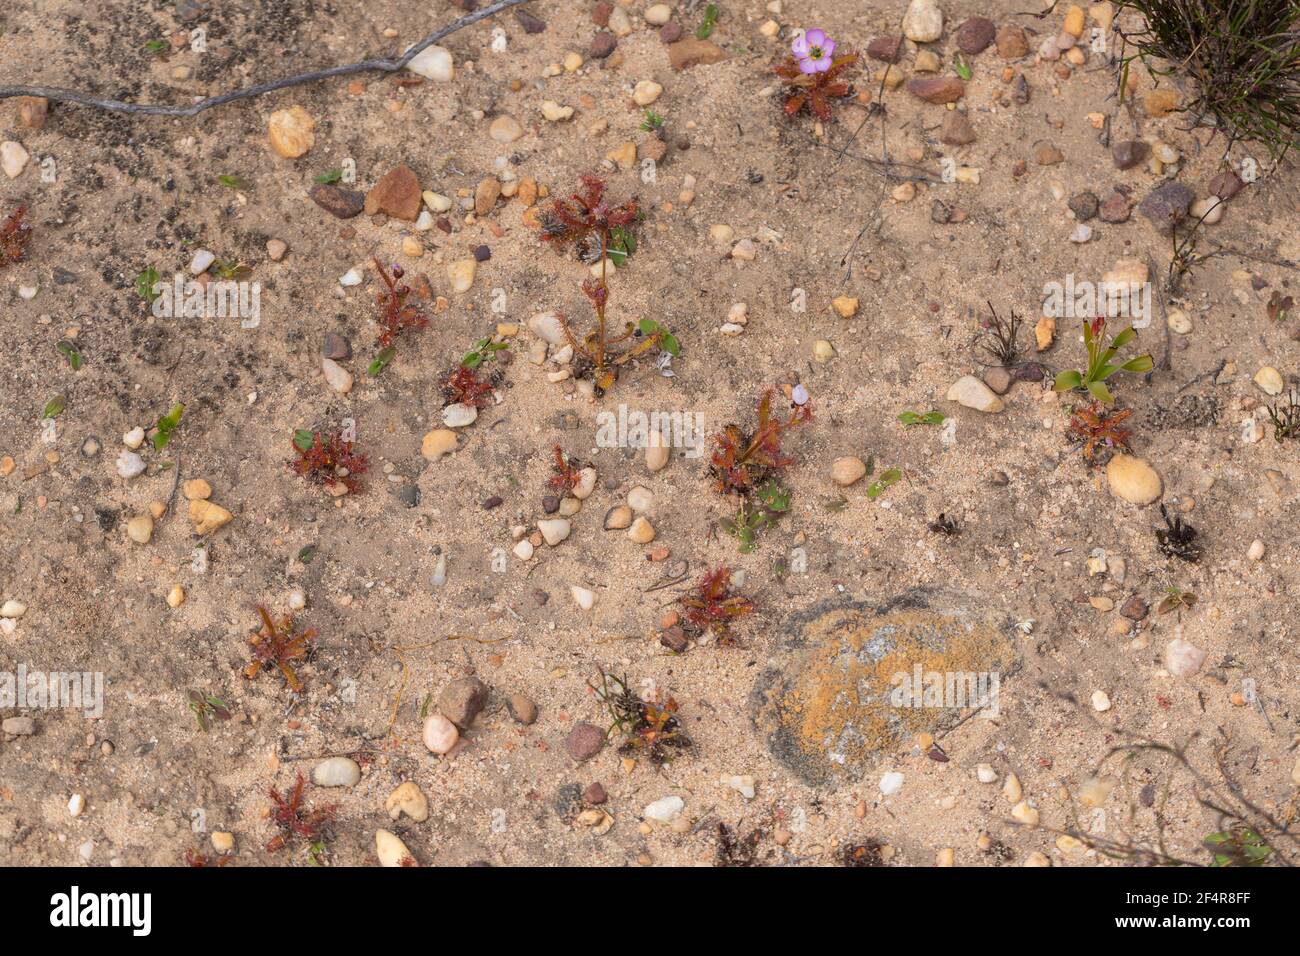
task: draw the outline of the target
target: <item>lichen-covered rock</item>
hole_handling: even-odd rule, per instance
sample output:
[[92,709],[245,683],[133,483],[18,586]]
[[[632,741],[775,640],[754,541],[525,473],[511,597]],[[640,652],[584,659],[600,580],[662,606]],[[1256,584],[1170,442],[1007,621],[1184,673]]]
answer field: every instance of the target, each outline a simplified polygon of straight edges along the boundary
[[966,598],[929,591],[913,591],[878,605],[828,601],[796,615],[783,625],[777,658],[756,682],[749,700],[750,715],[775,757],[813,787],[857,780],[882,754],[897,751],[921,731],[935,733],[960,721],[973,706],[992,716],[996,713],[1002,681],[1019,666],[1006,621]]

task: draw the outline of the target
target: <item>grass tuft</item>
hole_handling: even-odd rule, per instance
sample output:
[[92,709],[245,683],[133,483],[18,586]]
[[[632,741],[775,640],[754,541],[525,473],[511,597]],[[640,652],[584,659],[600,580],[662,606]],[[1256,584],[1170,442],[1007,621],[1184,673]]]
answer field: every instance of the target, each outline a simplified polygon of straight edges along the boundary
[[1116,26],[1125,46],[1121,76],[1121,97],[1133,59],[1138,59],[1156,76],[1188,75],[1197,85],[1188,109],[1198,124],[1210,117],[1228,138],[1228,146],[1242,140],[1259,142],[1275,160],[1300,141],[1300,0],[1118,0],[1119,13],[1130,10],[1144,17],[1142,28],[1131,32]]

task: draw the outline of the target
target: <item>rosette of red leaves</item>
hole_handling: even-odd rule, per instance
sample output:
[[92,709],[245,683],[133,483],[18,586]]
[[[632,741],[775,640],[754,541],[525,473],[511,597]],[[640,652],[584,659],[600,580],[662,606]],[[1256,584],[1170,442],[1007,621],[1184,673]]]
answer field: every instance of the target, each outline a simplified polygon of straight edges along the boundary
[[336,431],[327,437],[320,432],[309,432],[300,429],[294,433],[293,446],[299,457],[291,465],[296,473],[319,484],[326,485],[342,482],[352,494],[360,492],[363,486],[358,476],[368,471],[368,459],[366,455],[353,452],[353,442],[343,440],[341,432]]
[[294,787],[282,796],[273,788],[268,789],[273,802],[272,820],[282,833],[273,838],[266,846],[267,851],[273,853],[283,848],[292,836],[314,841],[318,838],[322,827],[333,818],[336,807],[332,805],[317,808],[309,811],[302,807],[302,800],[305,783],[302,773],[298,773]]
[[1129,441],[1131,429],[1122,427],[1122,423],[1132,416],[1132,410],[1128,409],[1108,411],[1100,402],[1093,400],[1086,405],[1075,408],[1067,430],[1067,437],[1072,441],[1084,442],[1083,452],[1086,460],[1091,461],[1098,447],[1111,448],[1126,452],[1130,450]]
[[310,643],[319,635],[314,627],[297,633],[292,615],[286,615],[277,623],[265,607],[259,606],[258,611],[263,624],[262,628],[248,640],[252,649],[253,659],[244,670],[244,677],[250,680],[255,678],[264,667],[274,667],[280,671],[293,693],[301,693],[305,686],[292,663],[306,659],[310,651]]
[[793,406],[789,416],[785,421],[772,416],[773,389],[766,389],[757,407],[757,429],[747,434],[738,425],[730,424],[714,439],[715,449],[711,457],[711,471],[715,479],[715,489],[724,494],[736,493],[742,496],[752,494],[763,481],[795,460],[781,451],[781,439],[784,432],[813,420],[811,401]]
[[606,197],[607,184],[594,174],[586,173],[579,176],[579,189],[568,198],[556,199],[542,215],[542,239],[563,246],[595,239],[600,239],[602,253],[607,251],[611,234],[614,229],[631,225],[637,220],[638,204],[635,197],[612,207]]
[[23,260],[26,247],[32,236],[31,226],[25,220],[28,206],[20,205],[0,226],[0,267]]
[[852,92],[852,85],[842,78],[843,73],[859,61],[859,53],[848,53],[834,57],[829,69],[822,72],[804,73],[797,58],[790,56],[773,70],[783,80],[786,87],[786,98],[783,111],[787,117],[794,117],[806,107],[820,120],[829,122],[832,118],[832,100],[849,96]]
[[754,607],[753,602],[745,596],[732,593],[730,588],[731,568],[720,567],[706,572],[691,594],[681,599],[680,603],[686,608],[686,618],[698,630],[712,632],[721,645],[733,643],[730,633],[730,625],[735,619],[753,613]]
[[485,408],[490,404],[494,386],[491,375],[485,378],[478,375],[474,370],[459,363],[454,370],[444,375],[440,383],[447,404],[460,404],[472,406],[481,409]]

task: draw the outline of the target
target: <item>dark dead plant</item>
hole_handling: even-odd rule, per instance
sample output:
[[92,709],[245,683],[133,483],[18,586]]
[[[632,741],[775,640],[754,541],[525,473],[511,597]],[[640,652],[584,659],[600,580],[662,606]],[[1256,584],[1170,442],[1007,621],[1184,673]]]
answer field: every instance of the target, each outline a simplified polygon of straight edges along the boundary
[[1156,529],[1155,533],[1160,551],[1166,555],[1192,563],[1198,562],[1202,554],[1202,548],[1196,541],[1198,534],[1197,530],[1183,520],[1181,516],[1171,518],[1163,503],[1160,510],[1166,526],[1162,529]]
[[980,329],[975,338],[976,347],[986,355],[992,365],[1008,367],[1015,365],[1020,357],[1021,351],[1018,339],[1022,323],[1014,309],[1009,310],[1009,318],[1003,318],[989,302],[987,302],[990,315],[980,320]]
[[1277,442],[1282,443],[1290,439],[1300,438],[1300,394],[1293,390],[1288,393],[1284,402],[1280,401],[1267,407],[1267,411],[1274,428],[1274,437]]
[[676,752],[690,748],[693,742],[684,733],[680,719],[676,716],[679,706],[674,698],[664,695],[656,688],[650,700],[644,700],[628,686],[626,678],[616,677],[602,670],[600,674],[600,686],[587,682],[611,716],[612,724],[609,733],[618,732],[623,739],[617,751],[624,756],[644,756],[657,766],[669,762]]

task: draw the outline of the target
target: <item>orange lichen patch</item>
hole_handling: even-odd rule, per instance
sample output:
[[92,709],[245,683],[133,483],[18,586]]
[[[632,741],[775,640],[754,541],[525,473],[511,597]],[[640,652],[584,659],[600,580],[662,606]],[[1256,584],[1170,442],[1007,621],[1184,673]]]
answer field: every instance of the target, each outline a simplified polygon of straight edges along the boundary
[[[965,713],[996,702],[1001,677],[1014,657],[1014,647],[1002,628],[978,615],[913,608],[876,612],[864,606],[832,608],[802,621],[794,638],[803,651],[795,669],[787,670],[760,694],[758,724],[768,731],[779,756],[798,767],[805,776],[824,778],[838,770],[856,776],[874,752],[903,746],[920,732],[941,730]],[[914,706],[910,693],[914,687],[918,698]]]

